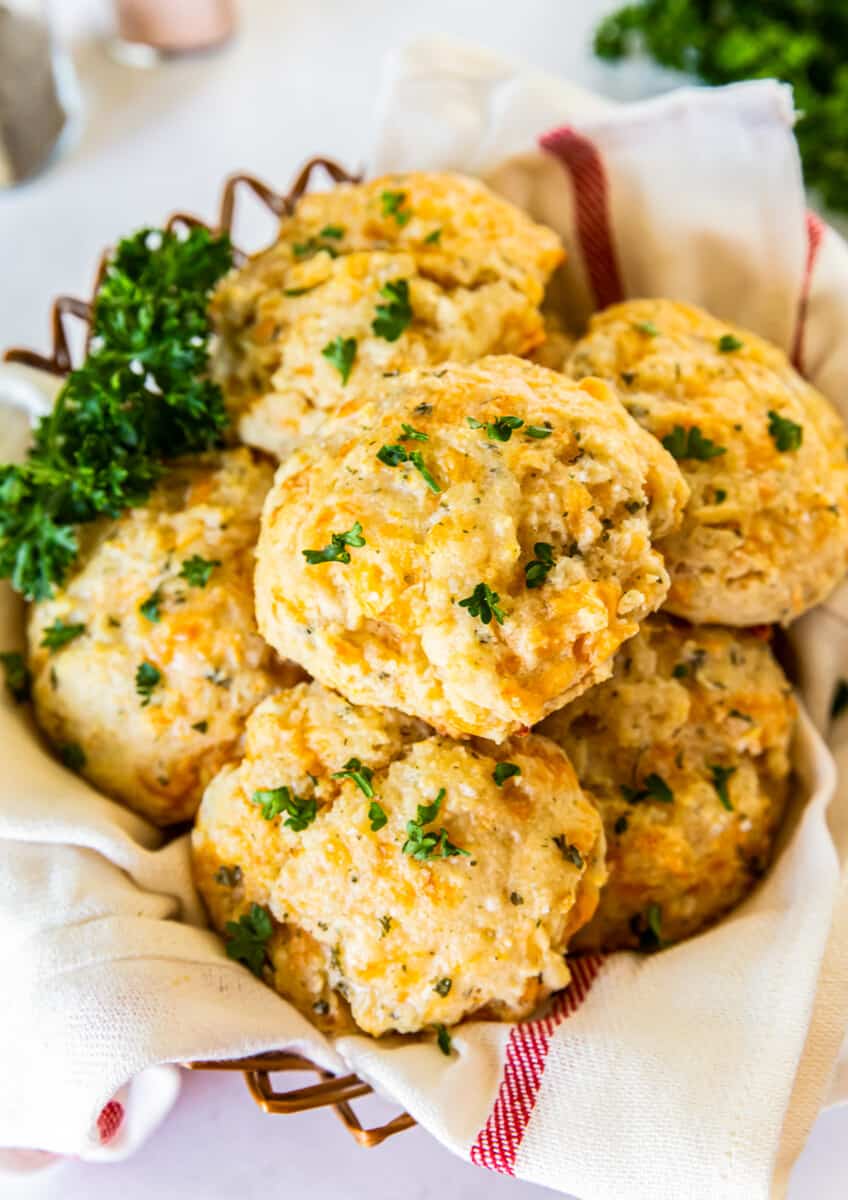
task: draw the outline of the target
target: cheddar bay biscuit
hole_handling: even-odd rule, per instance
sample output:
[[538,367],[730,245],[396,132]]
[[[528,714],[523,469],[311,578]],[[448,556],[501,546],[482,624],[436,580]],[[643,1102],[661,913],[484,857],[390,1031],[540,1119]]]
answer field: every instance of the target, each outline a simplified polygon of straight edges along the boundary
[[[315,683],[301,685],[266,700],[249,718],[244,761],[224,769],[206,790],[193,836],[194,874],[215,926],[229,935],[231,956],[240,957],[316,1023],[336,1033],[355,1027],[373,1035],[453,1024],[474,1013],[508,1019],[527,1016],[542,998],[570,981],[564,953],[570,935],[591,917],[604,876],[602,824],[593,805],[582,795],[567,758],[553,742],[531,735],[497,747],[485,742],[453,743],[398,712],[353,706]],[[269,936],[241,945],[252,915]]]
[[617,655],[613,677],[545,721],[539,729],[562,746],[571,757],[583,787],[597,802],[607,833],[609,876],[595,919],[576,937],[575,948],[609,950],[671,943],[694,934],[741,901],[768,864],[787,795],[790,768],[789,747],[796,714],[788,683],[764,639],[748,632],[678,624],[661,615],[647,619],[639,633]]
[[206,782],[236,749],[247,713],[276,687],[299,676],[294,668],[283,666],[258,634],[254,618],[252,577],[260,508],[272,477],[271,468],[245,448],[178,462],[157,485],[148,501],[117,519],[82,528],[82,550],[66,582],[52,598],[33,605],[29,622],[29,653],[36,715],[41,726],[71,765],[106,793],[163,825],[186,819],[194,813]]
[[628,411],[675,454],[692,493],[681,528],[660,543],[672,579],[667,609],[690,620],[742,626],[791,620],[826,597],[845,573],[848,562],[848,468],[845,427],[831,404],[797,374],[781,351],[750,332],[723,322],[694,307],[667,300],[632,300],[596,314],[587,335],[576,344],[566,368],[571,377],[599,376],[614,382]]
[[651,540],[674,529],[687,492],[673,459],[627,415],[608,387],[599,381],[580,384],[514,357],[490,357],[477,364],[406,373],[350,398],[279,470],[265,506],[257,560],[256,599],[260,630],[280,654],[298,661],[316,678],[356,703],[393,707],[419,717],[450,736],[479,735],[498,740],[527,727],[609,673],[614,652],[665,599],[668,576]]

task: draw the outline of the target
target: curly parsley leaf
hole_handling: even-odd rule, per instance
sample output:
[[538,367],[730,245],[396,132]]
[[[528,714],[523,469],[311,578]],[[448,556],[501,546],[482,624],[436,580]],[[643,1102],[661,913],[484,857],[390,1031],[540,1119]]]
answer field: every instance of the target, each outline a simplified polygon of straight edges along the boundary
[[769,420],[768,431],[779,452],[788,452],[798,450],[802,444],[803,438],[803,428],[791,420],[783,417],[774,410],[769,410],[768,414]]
[[[384,465],[395,467],[408,462],[419,472],[427,486],[433,493],[440,494],[442,490],[425,464],[422,454],[418,451],[408,451],[402,446],[398,444],[389,444],[381,447],[376,456]],[[422,437],[426,441],[426,434]],[[403,428],[410,429],[409,425]]]
[[408,280],[398,279],[386,283],[380,290],[380,295],[386,303],[378,304],[376,309],[377,315],[372,322],[372,330],[375,335],[391,342],[396,341],[411,323],[414,315],[409,299],[409,289]]
[[86,629],[86,625],[82,623],[73,623],[67,624],[58,617],[51,626],[44,628],[40,645],[54,652],[62,648],[82,635]]
[[542,586],[546,580],[548,575],[554,566],[553,545],[543,542],[539,542],[534,545],[535,558],[525,565],[525,584],[528,589],[534,589]]
[[436,228],[424,238],[424,243],[430,245],[439,244],[442,233],[442,228]]
[[27,460],[20,464],[0,466],[0,574],[28,599],[45,599],[65,577],[78,552],[76,527],[102,516],[115,517],[128,508],[144,502],[171,459],[217,445],[228,420],[221,390],[208,379],[208,294],[233,262],[229,240],[195,227],[185,236],[145,229],[118,244],[93,303],[91,349],[83,365],[70,373],[51,411],[38,424]]
[[458,602],[460,607],[467,608],[470,616],[479,618],[483,624],[489,625],[493,618],[500,624],[504,624],[505,614],[499,605],[500,596],[490,588],[488,584],[481,582],[476,585],[471,595]]
[[226,952],[229,957],[246,965],[255,976],[260,977],[267,960],[267,944],[273,933],[272,920],[267,910],[254,902],[248,913],[242,915],[237,922],[228,921],[225,926],[227,937]]
[[377,832],[387,824],[388,819],[386,813],[377,801],[373,800],[370,804],[368,810],[368,819],[370,823],[371,832]]
[[717,348],[720,353],[731,353],[743,348],[744,342],[732,334],[727,333],[718,338],[717,344]]
[[196,554],[183,561],[179,574],[191,587],[202,588],[207,585],[214,569],[222,565],[220,560],[208,560]]
[[651,773],[646,776],[640,789],[634,789],[622,784],[620,791],[625,800],[630,804],[634,805],[648,799],[654,800],[661,803],[672,803],[674,799],[673,791],[661,776],[655,773]]
[[717,764],[710,764],[711,780],[721,803],[726,810],[733,811],[733,805],[730,798],[728,788],[728,782],[737,769],[736,767],[728,767]]
[[669,453],[678,461],[689,459],[693,460],[706,461],[726,453],[726,447],[718,445],[702,434],[698,426],[687,428],[676,424],[671,433],[662,438],[662,444]]
[[399,227],[405,226],[410,220],[412,216],[412,210],[406,207],[407,195],[404,191],[396,191],[386,190],[381,193],[382,216],[393,217]]
[[508,761],[504,761],[497,764],[492,774],[492,777],[497,787],[501,788],[507,779],[521,775],[521,768],[516,764]]
[[148,661],[144,661],[138,666],[135,677],[135,686],[137,694],[142,698],[142,707],[146,707],[150,702],[154,690],[160,684],[162,677],[160,670]]
[[332,533],[330,544],[319,550],[304,549],[302,553],[308,564],[313,565],[329,562],[349,563],[351,559],[350,554],[346,547],[360,547],[366,544],[366,540],[362,536],[362,525],[357,520],[348,532]]
[[19,652],[1,652],[0,661],[4,672],[6,688],[16,703],[22,703],[30,699],[31,687],[31,675],[23,657]]
[[338,335],[322,349],[321,354],[339,372],[343,386],[347,384],[353,367],[357,352],[357,339],[352,337],[344,338]]
[[442,788],[431,805],[418,805],[416,818],[407,822],[407,838],[402,847],[402,852],[419,861],[430,861],[434,859],[469,855],[469,851],[462,849],[451,842],[445,828],[441,827],[438,833],[431,831],[425,832],[424,827],[437,819],[446,790]]
[[375,794],[372,784],[373,770],[362,764],[359,758],[351,757],[345,764],[343,770],[333,773],[332,778],[337,779],[350,779],[368,799],[372,798]]
[[282,824],[296,832],[300,832],[307,828],[315,819],[317,814],[317,803],[314,797],[299,797],[293,790],[286,786],[272,789],[256,789],[251,798],[252,803],[259,805],[264,819],[270,821],[286,813],[288,818]]
[[139,605],[139,611],[150,623],[159,623],[161,619],[161,613],[160,609],[161,599],[161,591],[158,587],[146,600]]
[[482,422],[472,417],[467,417],[467,423],[471,429],[484,429],[488,439],[505,443],[510,440],[513,432],[524,425],[524,420],[514,415],[504,415],[489,423]]

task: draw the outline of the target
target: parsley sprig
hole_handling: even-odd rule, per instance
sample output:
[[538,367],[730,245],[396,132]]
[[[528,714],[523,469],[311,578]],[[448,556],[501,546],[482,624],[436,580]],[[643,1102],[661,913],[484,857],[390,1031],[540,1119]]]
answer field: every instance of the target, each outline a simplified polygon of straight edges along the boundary
[[255,976],[260,977],[267,960],[267,944],[273,933],[272,920],[267,910],[254,902],[248,913],[242,915],[238,922],[228,921],[225,926],[227,937],[226,952],[229,957],[246,965]]
[[[420,451],[408,451],[398,443],[382,445],[376,456],[380,462],[390,467],[395,467],[408,462],[419,472],[427,486],[434,494],[440,494],[442,489],[438,484],[427,466]],[[414,432],[413,436],[426,439],[427,435],[421,435]]]
[[161,682],[162,675],[159,669],[148,661],[144,661],[138,666],[135,677],[135,686],[137,694],[142,698],[142,707],[148,706],[154,691]]
[[405,226],[410,220],[412,216],[412,210],[407,207],[407,194],[403,191],[384,190],[381,194],[381,201],[382,215],[393,217],[399,227]]
[[54,652],[62,648],[82,635],[85,631],[86,627],[84,623],[73,623],[67,624],[58,617],[51,626],[44,628],[40,645]]
[[695,460],[706,461],[726,453],[726,447],[717,444],[702,434],[698,426],[686,428],[680,425],[675,425],[671,433],[662,438],[662,444],[669,453],[677,460]]
[[674,798],[673,792],[664,779],[656,773],[650,773],[645,777],[641,788],[637,789],[622,785],[620,789],[623,797],[629,804],[634,805],[647,799],[651,799],[663,803],[672,803]]
[[535,558],[525,565],[525,584],[528,589],[534,589],[542,586],[550,572],[554,568],[553,545],[538,541],[534,546]]
[[328,562],[350,563],[351,558],[350,554],[346,547],[361,547],[367,543],[362,534],[361,522],[356,521],[349,531],[332,534],[330,543],[320,550],[305,549],[301,552],[309,565],[315,565]]
[[733,811],[733,805],[730,798],[728,788],[728,782],[736,771],[737,767],[729,767],[718,764],[711,764],[709,768],[711,773],[711,780],[721,803],[726,810]]
[[166,469],[167,459],[209,448],[217,443],[228,419],[220,389],[207,378],[209,326],[207,306],[209,292],[233,262],[229,240],[196,227],[187,236],[144,229],[119,244],[96,297],[92,319],[92,349],[83,365],[68,376],[51,413],[40,420],[28,458],[22,464],[0,466],[0,574],[28,599],[44,599],[63,581],[78,552],[77,525],[105,516],[115,517],[127,508],[143,502]]
[[293,790],[286,786],[276,788],[255,790],[251,798],[252,803],[260,806],[263,818],[268,822],[286,813],[288,818],[283,822],[284,826],[300,833],[315,820],[317,813],[317,803],[314,797],[299,797]]
[[470,616],[479,618],[483,624],[489,625],[494,617],[498,624],[504,624],[505,614],[499,605],[500,596],[485,582],[480,582],[475,587],[471,595],[458,602],[460,607],[467,608]]
[[196,554],[183,561],[179,574],[191,587],[202,588],[207,585],[214,569],[222,565],[220,560],[208,560]]
[[390,342],[395,342],[410,324],[414,314],[410,303],[408,281],[404,279],[396,279],[385,284],[380,290],[380,295],[386,303],[377,305],[375,317],[371,327],[374,334]]
[[506,781],[510,778],[521,775],[521,769],[517,764],[507,761],[502,761],[497,764],[492,774],[492,777],[497,787],[501,788]]
[[803,441],[803,427],[791,420],[783,417],[774,410],[769,410],[768,414],[769,420],[768,431],[779,452],[789,452],[799,449]]
[[373,770],[363,764],[359,758],[351,757],[345,764],[343,769],[333,773],[332,778],[337,779],[350,779],[367,798],[371,799],[375,795],[372,783]]
[[425,832],[424,827],[437,819],[446,791],[443,787],[430,805],[418,805],[416,818],[407,822],[407,838],[402,847],[402,852],[419,861],[430,861],[434,859],[458,856],[469,856],[470,852],[459,847],[452,843],[445,828],[441,827],[438,833],[431,831]]
[[343,385],[347,384],[355,361],[357,350],[357,340],[352,337],[344,338],[339,335],[322,348],[321,354],[338,371]]

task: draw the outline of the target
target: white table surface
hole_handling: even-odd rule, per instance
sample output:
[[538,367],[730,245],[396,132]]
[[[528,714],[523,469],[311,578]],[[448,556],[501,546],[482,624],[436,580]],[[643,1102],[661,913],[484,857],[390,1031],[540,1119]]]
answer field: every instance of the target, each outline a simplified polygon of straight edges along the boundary
[[[86,120],[80,136],[61,160],[28,186],[0,193],[0,251],[5,285],[0,291],[0,344],[48,345],[48,298],[60,292],[87,295],[99,249],[123,233],[157,220],[177,206],[211,217],[220,181],[235,168],[246,168],[276,184],[284,184],[301,161],[315,152],[326,152],[353,166],[365,160],[380,60],[386,50],[420,34],[441,33],[477,42],[624,99],[668,84],[668,77],[649,67],[614,69],[594,61],[588,48],[591,29],[602,13],[616,6],[608,0],[432,0],[413,6],[404,0],[244,0],[240,37],[224,52],[141,72],[110,61],[96,32],[104,6],[96,0],[65,0],[55,8],[72,45],[84,98]],[[269,1118],[254,1107],[239,1077],[188,1074],[175,1110],[151,1140],[130,1160],[105,1167],[74,1163],[0,1186],[0,1194],[22,1200],[148,1200],[289,1197],[430,1200],[541,1200],[554,1192],[487,1173],[457,1160],[419,1129],[404,1133],[375,1151],[360,1150],[328,1112]],[[790,1200],[844,1200],[848,1193],[848,1107],[822,1115],[793,1174]]]

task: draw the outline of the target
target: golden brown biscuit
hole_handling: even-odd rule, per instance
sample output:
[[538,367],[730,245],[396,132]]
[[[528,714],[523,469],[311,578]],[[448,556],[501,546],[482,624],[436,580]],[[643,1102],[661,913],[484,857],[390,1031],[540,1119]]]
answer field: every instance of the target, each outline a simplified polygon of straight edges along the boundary
[[147,502],[114,521],[102,521],[85,529],[85,542],[72,574],[52,598],[32,606],[29,627],[29,650],[36,715],[41,726],[70,764],[106,793],[163,825],[186,819],[194,813],[206,783],[237,749],[247,713],[267,694],[301,674],[290,664],[285,669],[258,635],[253,610],[252,577],[260,508],[273,476],[270,466],[241,449],[179,462],[156,487]]
[[751,633],[718,628],[686,626],[657,615],[617,655],[613,677],[543,723],[540,730],[561,745],[571,757],[583,787],[597,800],[607,835],[609,876],[595,919],[575,938],[574,949],[654,947],[693,935],[742,900],[767,864],[788,791],[789,747],[795,713],[789,685],[764,639]]
[[539,308],[546,280],[563,256],[557,237],[473,179],[451,174],[412,173],[305,196],[281,226],[279,242],[222,281],[213,301],[212,316],[218,333],[215,372],[236,415],[239,438],[283,458],[355,387],[375,385],[386,373],[453,360],[468,363],[489,353],[527,353],[546,339]]
[[591,375],[613,380],[628,411],[675,454],[692,492],[681,529],[660,543],[672,579],[667,609],[690,620],[742,626],[791,620],[826,597],[845,572],[848,561],[848,469],[845,427],[830,403],[798,375],[780,350],[748,331],[728,324],[693,306],[660,299],[627,301],[595,315],[587,335],[577,343],[565,369],[575,378]]
[[580,384],[514,357],[490,357],[477,364],[408,373],[352,398],[280,468],[265,506],[256,577],[257,616],[263,634],[277,650],[356,703],[399,708],[454,736],[474,734],[499,740],[531,724],[607,675],[616,649],[665,598],[668,577],[651,540],[673,530],[687,491],[672,458],[630,419],[605,383]]
[[602,825],[594,806],[582,796],[567,758],[551,741],[532,735],[496,747],[483,741],[459,744],[433,734],[420,723],[393,711],[354,707],[314,682],[268,698],[249,719],[244,760],[238,767],[226,767],[206,791],[193,837],[195,876],[215,926],[223,931],[258,905],[273,917],[273,933],[253,968],[317,1024],[335,1032],[354,1026],[368,1033],[414,1032],[437,1023],[450,1025],[474,1013],[512,1019],[527,1016],[543,997],[569,983],[564,953],[569,936],[592,916],[604,878]]

